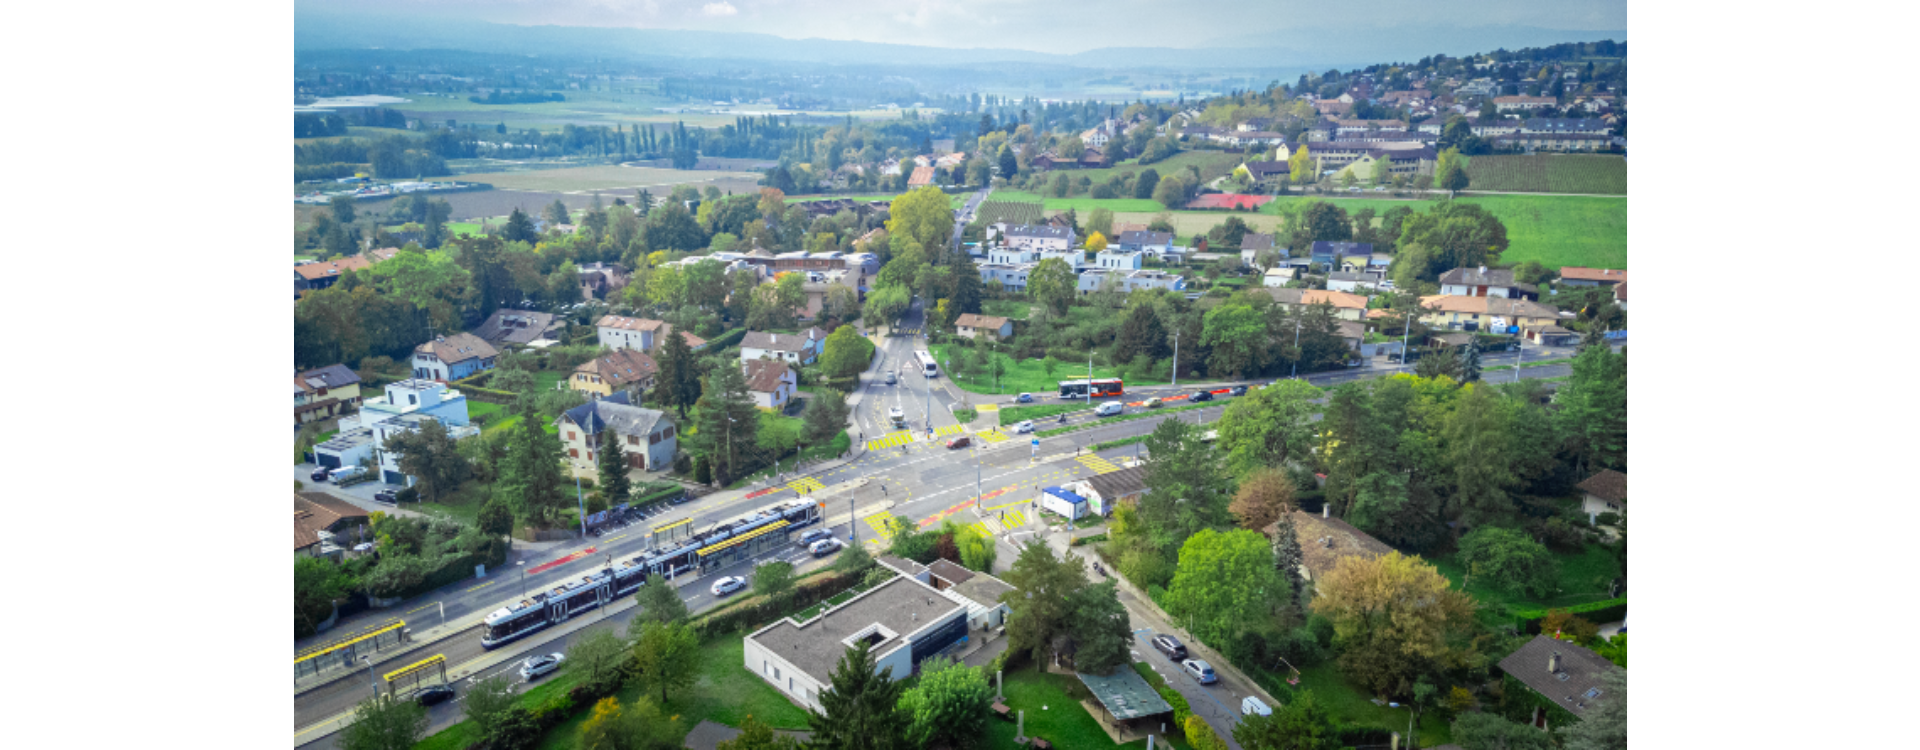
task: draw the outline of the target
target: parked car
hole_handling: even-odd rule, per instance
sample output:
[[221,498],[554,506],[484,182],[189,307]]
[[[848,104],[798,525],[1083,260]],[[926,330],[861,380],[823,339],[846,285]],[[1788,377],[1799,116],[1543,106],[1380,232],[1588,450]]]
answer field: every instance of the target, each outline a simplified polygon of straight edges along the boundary
[[523,678],[530,681],[551,673],[557,670],[565,659],[564,654],[554,653],[543,656],[536,656],[525,660],[520,671]]
[[897,376],[895,372],[888,371],[885,378],[885,383],[889,385],[897,384]]
[[1096,416],[1104,417],[1122,414],[1125,407],[1123,403],[1116,401],[1102,403],[1096,410]]
[[397,504],[397,490],[385,489],[375,493],[374,499],[378,502],[389,504]]
[[945,444],[948,449],[956,449],[970,446],[971,442],[970,437],[962,435],[951,439]]
[[832,531],[825,529],[814,529],[805,533],[800,537],[799,542],[803,545],[810,545],[818,541],[832,537]]
[[1192,394],[1189,400],[1192,402],[1204,402],[1213,400],[1214,396],[1212,392],[1205,390],[1200,390]]
[[1155,637],[1152,641],[1152,645],[1170,659],[1176,662],[1186,659],[1188,654],[1184,645],[1173,636],[1164,634]]
[[1016,402],[1024,404],[1033,402],[1034,398],[1031,393],[1026,393],[1022,392],[1016,398]]
[[319,466],[310,475],[310,479],[315,482],[324,482],[328,479],[330,470],[324,466]]
[[829,538],[814,542],[810,547],[811,554],[816,558],[830,555],[842,548],[843,544],[839,539]]
[[1029,420],[1027,421],[1023,421],[1017,424],[1014,429],[1016,434],[1023,434],[1033,432],[1035,428],[1033,422]]
[[1183,669],[1198,682],[1203,685],[1216,683],[1219,679],[1212,667],[1203,660],[1187,659],[1181,663]]
[[429,707],[444,702],[455,697],[455,690],[451,687],[443,684],[422,688],[414,692],[410,697],[421,706]]
[[1258,698],[1250,695],[1244,698],[1241,704],[1242,715],[1251,716],[1257,715],[1262,716],[1271,716],[1272,712],[1271,708]]
[[743,578],[736,576],[725,576],[714,582],[710,588],[711,593],[717,597],[722,597],[747,588],[747,581]]
[[1233,386],[1230,390],[1230,395],[1234,397],[1244,396],[1247,392],[1247,387],[1243,385]]
[[1158,408],[1162,406],[1163,402],[1161,398],[1154,397],[1146,400],[1144,404],[1145,408]]

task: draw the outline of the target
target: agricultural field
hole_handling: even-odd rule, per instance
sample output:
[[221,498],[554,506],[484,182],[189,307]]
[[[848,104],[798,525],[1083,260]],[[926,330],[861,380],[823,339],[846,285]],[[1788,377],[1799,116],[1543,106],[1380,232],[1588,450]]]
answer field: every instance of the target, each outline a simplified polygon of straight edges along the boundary
[[1139,165],[1136,160],[1123,161],[1111,168],[1080,170],[1063,170],[1072,177],[1086,176],[1095,183],[1103,182],[1115,174],[1130,172],[1138,173],[1152,167],[1162,177],[1182,171],[1191,164],[1199,169],[1203,182],[1218,177],[1227,175],[1244,160],[1239,153],[1209,150],[1193,150],[1180,152],[1164,160],[1147,165]]
[[[1550,269],[1573,266],[1625,269],[1627,265],[1627,200],[1623,197],[1589,197],[1496,195],[1461,197],[1460,202],[1480,204],[1506,224],[1511,248],[1499,259],[1502,266],[1534,259]],[[1356,199],[1334,198],[1326,200],[1351,212],[1370,207],[1380,212],[1403,204],[1424,213],[1431,202],[1382,199]],[[1269,203],[1264,212],[1274,215],[1283,203],[1318,199],[1290,196]],[[1219,217],[1213,221],[1225,220],[1223,214],[1200,214]]]
[[[1147,224],[1163,213],[1169,216],[1176,229],[1176,236],[1182,245],[1195,234],[1202,234],[1225,221],[1230,216],[1237,216],[1256,232],[1272,232],[1280,225],[1281,216],[1260,213],[1213,211],[1176,211],[1126,212],[1115,210],[1114,217],[1115,223],[1132,223]],[[1081,209],[1079,215],[1081,222],[1085,222],[1089,210]]]
[[644,188],[662,195],[678,184],[695,184],[702,188],[710,184],[725,190],[737,192],[757,191],[760,175],[753,173],[695,170],[680,170],[612,165],[598,165],[553,169],[511,170],[429,178],[433,180],[487,183],[501,190],[566,192],[597,191],[625,194]]
[[1587,194],[1596,195],[1625,195],[1627,191],[1627,159],[1619,156],[1590,154],[1536,154],[1532,155],[1489,155],[1472,157],[1467,165],[1471,182],[1470,190]]
[[1000,199],[997,193],[977,209],[977,224],[986,225],[1004,221],[1013,224],[1035,224],[1044,220],[1044,212],[1041,203]]

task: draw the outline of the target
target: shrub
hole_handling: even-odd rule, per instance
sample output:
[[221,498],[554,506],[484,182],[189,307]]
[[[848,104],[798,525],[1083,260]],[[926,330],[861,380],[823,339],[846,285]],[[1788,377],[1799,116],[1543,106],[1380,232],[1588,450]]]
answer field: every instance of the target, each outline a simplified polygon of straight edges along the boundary
[[1108,535],[1103,533],[1088,536],[1075,538],[1070,541],[1070,546],[1080,546],[1108,541]]
[[1196,715],[1191,715],[1181,724],[1190,745],[1196,750],[1224,750],[1228,747],[1219,737],[1217,733],[1208,725],[1203,717]]

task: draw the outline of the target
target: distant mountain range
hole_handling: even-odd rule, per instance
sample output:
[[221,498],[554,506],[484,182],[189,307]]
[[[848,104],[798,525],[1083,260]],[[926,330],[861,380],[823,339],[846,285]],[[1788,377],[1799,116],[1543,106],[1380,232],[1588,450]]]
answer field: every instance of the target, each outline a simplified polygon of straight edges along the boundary
[[1021,63],[1095,69],[1135,69],[1240,70],[1286,68],[1349,68],[1384,62],[1411,62],[1436,53],[1457,55],[1579,41],[1626,40],[1626,31],[1583,31],[1514,26],[1443,29],[1420,27],[1293,30],[1284,33],[1223,38],[1202,50],[1146,47],[1104,48],[1073,54],[1056,54],[1004,48],[958,49],[818,39],[790,39],[762,34],[655,29],[513,25],[443,18],[373,17],[296,11],[295,51],[379,48],[400,50],[439,49],[565,57],[717,59],[848,65],[946,66],[985,63]]

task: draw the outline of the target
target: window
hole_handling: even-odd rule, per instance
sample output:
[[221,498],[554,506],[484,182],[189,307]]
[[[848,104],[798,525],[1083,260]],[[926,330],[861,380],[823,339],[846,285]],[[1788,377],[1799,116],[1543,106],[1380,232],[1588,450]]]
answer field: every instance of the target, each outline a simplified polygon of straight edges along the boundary
[[[657,444],[661,441],[662,437],[658,432],[649,436],[649,445]],[[630,441],[636,440],[634,437],[629,437]]]
[[568,431],[567,436],[567,440],[571,441],[576,439],[576,434],[572,431]]
[[[630,435],[626,437],[629,445],[637,445],[638,443],[637,436]],[[649,442],[657,442],[657,440],[652,440]]]
[[1590,699],[1597,698],[1602,692],[1600,688],[1595,687],[1590,689],[1584,693],[1584,697]]
[[575,458],[579,458],[579,453],[578,449],[569,449],[569,456]]

